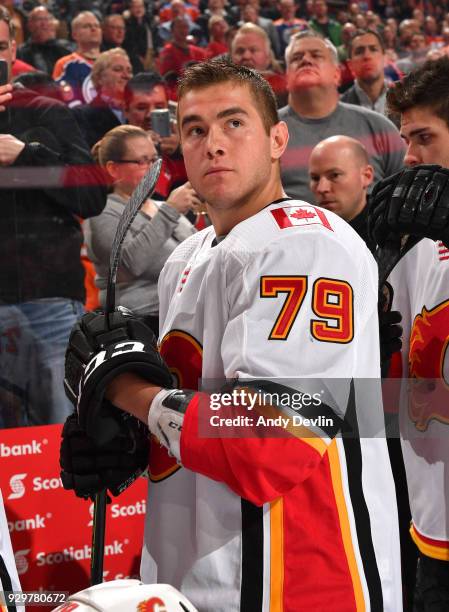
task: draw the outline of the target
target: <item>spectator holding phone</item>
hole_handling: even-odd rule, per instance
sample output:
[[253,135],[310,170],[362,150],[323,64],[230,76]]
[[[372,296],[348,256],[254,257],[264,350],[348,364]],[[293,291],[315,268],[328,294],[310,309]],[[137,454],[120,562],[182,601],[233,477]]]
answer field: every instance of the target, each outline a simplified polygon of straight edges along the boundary
[[[183,214],[202,204],[189,182],[171,192],[166,202],[157,202],[151,199],[147,199],[132,224],[124,240],[117,280],[118,303],[145,317],[147,323],[157,336],[159,331],[157,282],[163,265],[177,245],[196,231]],[[108,132],[94,148],[94,155],[111,179],[113,190],[101,215],[84,223],[84,229],[88,255],[97,270],[96,283],[100,290],[100,303],[104,308],[105,302],[110,251],[120,217],[134,189],[158,157],[155,146],[144,130],[134,126],[122,125]]]
[[[152,112],[169,108],[169,104],[164,80],[159,73],[147,71],[136,75],[129,80],[125,90],[125,115],[129,124],[140,127],[148,133],[163,160],[163,164],[161,174],[155,190],[155,197],[165,199],[173,188],[187,182],[187,177],[183,158],[179,145],[179,137],[175,120],[170,119],[170,135],[160,135],[152,124]],[[167,125],[163,133],[168,134]]]

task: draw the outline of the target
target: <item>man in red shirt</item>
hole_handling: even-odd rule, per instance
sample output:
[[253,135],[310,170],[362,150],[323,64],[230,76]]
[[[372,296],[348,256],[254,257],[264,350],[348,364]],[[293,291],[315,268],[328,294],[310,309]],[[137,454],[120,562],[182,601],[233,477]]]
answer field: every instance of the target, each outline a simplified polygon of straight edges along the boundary
[[176,17],[172,22],[171,28],[172,36],[172,42],[166,44],[162,50],[160,56],[160,73],[163,75],[172,71],[179,75],[182,73],[186,65],[191,62],[204,60],[207,56],[205,50],[188,42],[189,26],[185,17]]

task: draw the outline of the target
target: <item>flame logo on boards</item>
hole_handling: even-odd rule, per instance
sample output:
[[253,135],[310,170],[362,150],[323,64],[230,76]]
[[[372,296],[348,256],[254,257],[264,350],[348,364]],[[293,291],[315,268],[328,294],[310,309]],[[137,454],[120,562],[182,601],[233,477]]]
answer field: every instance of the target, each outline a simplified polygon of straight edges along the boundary
[[449,356],[448,352],[449,336],[449,299],[429,311],[424,306],[420,314],[415,317],[410,338],[409,367],[409,375],[413,380],[409,394],[409,416],[418,431],[426,431],[430,422],[434,420],[449,425]]

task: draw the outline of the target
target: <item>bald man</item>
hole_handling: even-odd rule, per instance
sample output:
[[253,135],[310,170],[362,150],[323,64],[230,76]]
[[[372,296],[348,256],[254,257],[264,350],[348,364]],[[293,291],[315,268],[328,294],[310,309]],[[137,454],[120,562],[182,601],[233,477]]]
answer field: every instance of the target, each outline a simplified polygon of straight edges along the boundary
[[313,148],[309,161],[309,185],[317,204],[322,207],[333,212],[346,220],[365,241],[370,250],[375,249],[368,239],[366,222],[367,212],[367,190],[374,177],[374,171],[365,148],[359,141],[353,138],[339,135],[327,138]]

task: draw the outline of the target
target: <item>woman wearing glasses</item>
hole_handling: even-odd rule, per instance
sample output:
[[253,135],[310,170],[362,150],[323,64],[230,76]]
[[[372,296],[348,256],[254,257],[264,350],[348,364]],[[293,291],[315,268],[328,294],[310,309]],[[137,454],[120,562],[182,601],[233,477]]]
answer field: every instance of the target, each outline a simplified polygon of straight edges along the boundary
[[[125,237],[117,279],[117,303],[145,316],[147,323],[158,336],[158,303],[157,284],[159,275],[166,260],[178,244],[196,231],[184,214],[193,208],[202,205],[191,185],[187,183],[171,192],[166,202],[156,202],[150,199],[145,202]],[[93,153],[110,178],[113,188],[103,212],[98,216],[85,221],[84,228],[88,254],[96,269],[96,284],[100,290],[100,304],[104,306],[111,246],[120,217],[134,189],[157,158],[156,150],[151,140],[143,130],[135,126],[123,125],[110,130],[94,147]]]

